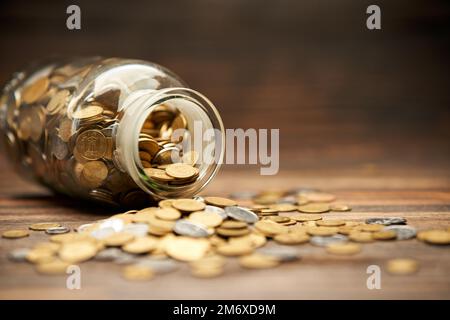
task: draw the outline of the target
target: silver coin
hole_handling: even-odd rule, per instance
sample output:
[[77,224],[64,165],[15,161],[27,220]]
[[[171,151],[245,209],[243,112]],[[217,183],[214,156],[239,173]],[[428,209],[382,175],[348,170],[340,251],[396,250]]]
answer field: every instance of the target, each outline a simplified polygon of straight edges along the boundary
[[209,233],[206,226],[183,219],[184,220],[179,220],[175,223],[174,228],[173,230],[178,234],[186,236],[195,237],[205,237],[209,236]]
[[338,235],[328,236],[314,236],[310,239],[310,243],[316,246],[325,247],[331,244],[338,243],[346,242],[348,241],[348,237],[347,236],[336,234]]
[[54,227],[46,229],[45,232],[50,235],[62,234],[70,232],[70,228],[63,226],[59,226],[61,227]]
[[298,199],[293,196],[286,196],[288,197],[284,197],[278,200],[277,203],[282,204],[296,204]]
[[381,218],[369,218],[364,221],[368,224],[378,224],[387,226],[392,225],[399,225],[406,224],[406,219],[401,217],[383,217]]
[[116,233],[114,229],[110,227],[111,228],[104,228],[95,230],[90,233],[91,236],[99,240],[103,239],[115,233]]
[[256,252],[265,255],[271,256],[276,258],[280,260],[281,261],[292,261],[297,260],[301,258],[299,252],[294,248],[290,246],[278,245],[271,245],[273,246],[268,246],[260,248],[257,249]]
[[137,262],[137,265],[148,267],[155,271],[157,273],[163,274],[168,273],[175,271],[179,268],[179,264],[173,260],[167,259],[155,259],[148,258],[144,259]]
[[124,226],[124,221],[121,219],[115,218],[111,218],[113,219],[109,219],[103,220],[103,221],[99,226],[100,229],[107,229],[111,228],[116,232],[120,232],[123,230]]
[[215,213],[222,217],[224,219],[226,219],[228,217],[224,209],[219,207],[210,205],[206,205],[204,209],[205,212],[210,212]]
[[26,260],[26,258],[30,250],[31,249],[25,248],[18,248],[20,249],[15,249],[8,253],[8,257],[11,261],[18,262],[25,262]]
[[249,223],[254,223],[258,221],[259,219],[257,215],[253,212],[247,209],[241,207],[235,206],[227,206],[229,207],[225,207],[225,212],[227,216],[231,218],[239,221],[243,221]]
[[135,236],[136,237],[143,237],[147,235],[149,229],[149,225],[148,224],[140,223],[132,223],[124,226],[123,231],[131,234]]
[[388,226],[383,229],[384,230],[390,230],[396,232],[397,236],[397,240],[407,240],[416,237],[417,232],[415,228],[409,226],[405,226],[393,225],[392,226]]
[[109,248],[101,251],[95,256],[95,260],[104,261],[114,261],[121,257],[122,253],[122,251],[118,248]]
[[76,230],[78,232],[83,232],[87,230],[88,229],[94,225],[91,223],[87,223],[89,224],[84,224],[77,227]]

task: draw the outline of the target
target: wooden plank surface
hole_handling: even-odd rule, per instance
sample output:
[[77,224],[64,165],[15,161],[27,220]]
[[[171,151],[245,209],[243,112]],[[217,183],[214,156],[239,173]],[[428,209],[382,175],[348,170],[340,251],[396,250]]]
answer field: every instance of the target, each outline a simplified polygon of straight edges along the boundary
[[[232,258],[223,276],[215,279],[199,279],[191,277],[186,265],[174,273],[159,276],[150,282],[142,283],[130,283],[120,277],[121,266],[105,262],[89,262],[81,264],[82,276],[82,290],[68,290],[65,286],[66,276],[39,276],[29,264],[18,264],[7,260],[6,253],[13,248],[30,246],[35,243],[46,240],[48,236],[40,232],[33,232],[29,238],[16,240],[1,239],[0,260],[0,298],[51,299],[210,299],[323,299],[394,299],[450,299],[450,260],[449,247],[432,246],[413,240],[390,242],[380,242],[364,245],[361,253],[352,257],[337,257],[329,255],[322,249],[309,244],[297,246],[302,257],[301,261],[285,264],[272,270],[242,270]],[[235,171],[226,168],[208,188],[206,193],[225,195],[231,190],[260,190],[261,184],[268,188],[288,188],[306,186],[325,189],[336,194],[340,200],[351,205],[354,210],[348,213],[327,213],[324,217],[339,217],[357,221],[376,216],[402,216],[408,219],[409,224],[419,229],[450,227],[450,200],[449,175],[440,171],[399,176],[392,174],[369,174],[349,175],[341,171],[324,173],[307,171],[282,171],[278,176],[267,178],[243,171]],[[107,210],[71,200],[51,196],[48,192],[17,180],[11,173],[2,171],[0,207],[1,231],[12,228],[25,228],[32,223],[43,221],[57,221],[72,227],[111,215]],[[398,257],[411,257],[421,262],[418,274],[407,276],[391,276],[384,270],[386,260]],[[366,270],[369,265],[379,265],[382,271],[381,290],[369,290],[366,286],[367,277]]]

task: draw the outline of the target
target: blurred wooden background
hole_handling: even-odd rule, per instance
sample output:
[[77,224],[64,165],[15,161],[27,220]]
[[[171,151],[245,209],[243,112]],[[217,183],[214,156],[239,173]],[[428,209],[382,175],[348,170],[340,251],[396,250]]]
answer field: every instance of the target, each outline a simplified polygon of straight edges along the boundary
[[366,27],[366,7],[374,1],[304,1],[214,0],[166,1],[76,1],[82,11],[82,30],[69,32],[66,27],[66,8],[72,1],[16,1],[1,1],[0,8],[0,30],[2,45],[0,52],[0,82],[5,81],[10,74],[31,60],[52,55],[97,55],[139,58],[157,62],[175,71],[194,88],[208,96],[220,108],[226,128],[281,128],[281,169],[327,168],[331,166],[343,169],[375,165],[387,168],[393,166],[448,169],[450,131],[449,58],[449,33],[450,3],[446,1],[375,1],[382,9],[382,31],[369,31]]

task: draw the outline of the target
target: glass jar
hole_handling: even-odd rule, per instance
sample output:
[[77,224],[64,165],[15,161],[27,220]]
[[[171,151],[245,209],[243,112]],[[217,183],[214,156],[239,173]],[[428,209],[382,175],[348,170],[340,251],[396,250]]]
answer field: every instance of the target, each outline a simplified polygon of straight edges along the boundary
[[[82,59],[40,63],[14,75],[4,88],[0,101],[0,138],[7,156],[23,176],[31,178],[61,193],[114,205],[141,207],[157,200],[178,197],[191,197],[200,191],[213,177],[219,168],[224,152],[224,129],[219,113],[211,102],[201,94],[191,89],[178,77],[170,71],[154,63],[137,60],[93,57]],[[204,161],[202,152],[207,146],[213,161]]]

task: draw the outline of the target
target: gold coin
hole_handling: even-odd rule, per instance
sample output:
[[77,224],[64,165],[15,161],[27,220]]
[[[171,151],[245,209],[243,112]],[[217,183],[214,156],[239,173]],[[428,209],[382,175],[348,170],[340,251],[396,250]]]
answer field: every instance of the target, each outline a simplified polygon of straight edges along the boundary
[[330,210],[336,212],[346,212],[351,211],[351,209],[348,205],[342,204],[333,204],[331,205],[330,206]]
[[418,262],[416,260],[410,259],[406,259],[396,258],[398,259],[393,259],[388,261],[387,264],[387,269],[389,273],[399,275],[406,275],[414,273],[418,270],[419,266]]
[[49,80],[47,77],[43,77],[38,79],[23,89],[22,94],[22,99],[25,103],[30,104],[31,104],[38,100],[46,92],[49,85]]
[[59,243],[49,242],[42,242],[37,244],[36,244],[33,249],[42,250],[46,250],[55,253],[59,250],[60,246],[60,244]]
[[359,242],[364,243],[372,242],[374,241],[373,236],[371,232],[363,232],[357,231],[353,231],[349,233],[349,239],[355,242]]
[[55,235],[50,237],[50,241],[57,243],[61,243],[59,244],[72,242],[87,241],[96,242],[96,240],[88,234],[86,233],[67,233],[65,234],[61,234]]
[[168,255],[174,259],[187,262],[197,260],[203,258],[210,248],[210,244],[207,240],[203,239],[197,239],[185,237],[177,237],[169,240],[165,245],[165,251]]
[[217,253],[218,253],[225,256],[240,256],[249,254],[253,252],[254,248],[248,245],[247,246],[243,244],[228,243],[228,244],[221,245],[216,248]]
[[[257,232],[253,232],[246,235],[236,237],[232,237],[228,239],[229,243],[237,243],[244,242],[246,246],[250,246],[254,248],[258,248],[264,246],[267,242],[267,241],[266,237],[262,234],[256,233]],[[220,243],[223,244],[225,243]]]
[[173,164],[169,164],[165,170],[166,174],[177,179],[186,179],[191,178],[199,174],[199,170],[196,168],[186,164],[180,163],[177,163]]
[[199,223],[206,226],[207,227],[216,227],[220,225],[222,223],[223,219],[219,214],[213,212],[197,211],[190,214],[188,219],[193,222],[198,223]]
[[338,228],[336,227],[316,227],[312,226],[314,227],[308,227],[306,231],[307,231],[308,234],[315,236],[331,236],[336,234],[337,232],[338,234]]
[[329,211],[330,209],[328,204],[320,203],[313,203],[304,205],[298,207],[298,211],[305,213],[324,213]]
[[421,240],[431,244],[441,245],[445,245],[450,244],[450,233],[444,230],[428,230],[424,232],[426,233],[421,232]]
[[239,258],[239,263],[242,267],[252,269],[261,269],[272,268],[278,266],[280,263],[280,261],[270,256],[254,253],[255,254],[246,255]]
[[36,231],[44,231],[50,228],[60,227],[61,226],[59,223],[45,222],[43,223],[37,223],[30,226],[29,229]]
[[144,168],[144,171],[147,176],[152,179],[165,182],[172,181],[176,179],[168,175],[167,174],[164,170],[155,168]]
[[183,154],[182,158],[182,162],[189,165],[194,166],[198,161],[200,157],[199,153],[193,150],[191,151],[189,151]]
[[219,255],[213,254],[212,255],[208,255],[198,260],[193,261],[188,264],[192,267],[196,267],[201,268],[201,267],[212,268],[220,268],[224,266],[226,262],[226,259]]
[[278,223],[283,223],[291,221],[289,217],[281,216],[269,216],[265,218],[264,219],[264,220],[268,220]]
[[97,245],[92,242],[84,241],[79,241],[75,242],[70,242],[64,243],[59,251],[59,257],[64,261],[70,263],[77,263],[89,260],[95,256],[98,250]]
[[312,202],[330,202],[335,200],[336,198],[336,196],[332,194],[321,192],[310,192],[303,194],[303,196]]
[[72,116],[75,119],[84,120],[97,117],[101,115],[103,111],[102,107],[98,105],[90,105],[86,107],[75,111]]
[[355,230],[363,232],[377,232],[382,230],[385,226],[378,224],[362,224],[355,227]]
[[277,215],[279,211],[275,209],[270,209],[270,208],[268,209],[263,209],[256,211],[252,210],[255,212],[260,212],[258,213],[262,216],[268,216]]
[[39,248],[34,248],[28,252],[26,256],[26,260],[32,263],[42,263],[49,262],[55,259],[55,252],[51,250]]
[[76,148],[80,155],[83,159],[92,161],[93,160],[97,160],[102,158],[105,154],[108,146],[106,138],[104,134],[99,130],[86,130],[79,135],[76,140]]
[[323,217],[319,214],[299,214],[290,216],[288,217],[299,222],[314,221],[321,220],[322,218]]
[[271,221],[266,220],[262,220],[255,223],[255,228],[262,233],[267,236],[273,236],[279,234],[286,233],[290,232],[289,231],[288,227],[284,226],[281,225]]
[[82,170],[81,176],[83,177],[90,187],[96,187],[100,186],[107,177],[108,175],[108,169],[104,162],[100,161],[90,161],[86,163],[85,163]]
[[172,231],[175,224],[175,221],[169,220],[165,220],[159,219],[155,217],[151,217],[148,221],[149,226],[152,227],[156,228],[163,231],[170,232]]
[[126,280],[133,281],[146,281],[151,280],[154,276],[155,274],[151,268],[143,266],[137,265],[128,265],[130,266],[126,266],[123,270],[122,275]]
[[316,225],[318,226],[335,227],[342,226],[346,224],[346,222],[342,220],[319,220],[321,221],[316,221]]
[[391,240],[396,239],[397,235],[397,233],[396,232],[391,230],[386,231],[380,230],[382,231],[374,232],[373,231],[372,237],[376,240]]
[[288,245],[292,245],[305,243],[309,241],[310,237],[305,233],[286,233],[284,234],[279,234],[274,237],[274,240],[279,243]]
[[273,204],[269,206],[270,208],[281,212],[285,212],[296,211],[298,207],[295,205],[287,203],[283,203],[279,204]]
[[152,237],[142,237],[132,240],[134,241],[129,242],[122,247],[122,250],[129,253],[136,254],[140,254],[147,253],[156,249],[158,244],[158,240],[156,238]]
[[157,142],[158,141],[156,141],[152,139],[147,139],[139,141],[139,148],[148,152],[153,159],[160,150],[161,148]]
[[196,277],[201,278],[213,278],[219,276],[223,274],[223,268],[221,267],[191,267],[191,274]]
[[5,238],[13,239],[17,238],[21,238],[29,236],[29,232],[26,230],[7,230],[2,233],[2,237]]
[[160,209],[155,211],[155,216],[160,219],[165,220],[176,220],[180,218],[181,216],[181,212],[176,209],[172,208],[162,208]]
[[103,244],[107,246],[122,246],[130,242],[135,238],[132,234],[124,232],[118,232],[113,234],[102,239]]
[[70,92],[67,90],[62,90],[53,95],[53,96],[48,103],[46,108],[48,113],[51,115],[53,115],[57,113],[64,107],[67,102]]
[[177,209],[186,212],[202,211],[205,207],[205,203],[192,199],[177,199],[173,201],[172,206]]
[[172,206],[173,200],[171,199],[167,199],[159,201],[158,205],[160,206],[158,207],[165,208],[172,208]]
[[233,206],[237,205],[237,202],[233,200],[221,197],[205,197],[204,199],[207,204],[220,207]]
[[37,264],[36,269],[38,273],[49,275],[53,275],[66,274],[67,268],[69,267],[69,263],[63,261],[58,259],[54,259],[50,261]]
[[221,228],[228,229],[236,229],[247,228],[247,223],[246,223],[242,221],[230,220],[225,220],[227,221],[223,221],[223,222],[220,226]]
[[353,255],[359,253],[361,250],[361,246],[357,244],[353,243],[332,243],[325,248],[328,253],[340,255]]
[[226,237],[235,237],[242,236],[246,235],[250,233],[250,231],[248,228],[234,229],[229,229],[220,227],[216,229],[216,233],[221,236]]

